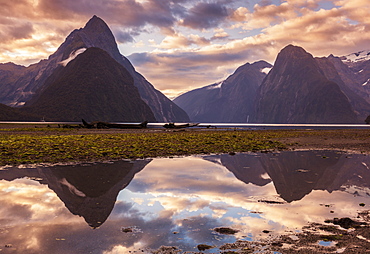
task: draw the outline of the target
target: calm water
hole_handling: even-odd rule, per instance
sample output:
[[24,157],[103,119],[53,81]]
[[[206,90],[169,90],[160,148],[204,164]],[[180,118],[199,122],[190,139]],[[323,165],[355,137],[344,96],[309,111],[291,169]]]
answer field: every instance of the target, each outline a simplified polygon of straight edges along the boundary
[[[64,166],[24,168],[1,168],[0,173],[0,248],[2,253],[130,253],[147,253],[162,246],[177,246],[184,251],[197,251],[197,244],[207,244],[219,247],[223,244],[234,242],[239,239],[252,241],[272,236],[261,231],[268,230],[272,235],[287,232],[299,232],[301,228],[311,222],[323,223],[325,219],[356,216],[358,211],[366,210],[370,204],[370,156],[352,155],[329,151],[298,151],[262,154],[213,155],[209,156],[146,160]],[[217,227],[229,227],[240,231],[234,235],[222,235],[213,231]],[[205,252],[220,253],[217,248]],[[128,229],[133,232],[124,233],[122,229]],[[365,203],[366,207],[360,207],[359,203]]]
[[[370,129],[370,125],[368,124],[321,124],[320,123],[314,124],[298,124],[260,123],[199,123],[198,127],[191,127],[194,128],[203,128],[208,127],[216,129],[232,128],[245,129]],[[49,125],[53,126],[60,125],[75,125],[82,124],[82,122],[26,122],[4,121],[0,121],[0,124],[15,124],[40,125]],[[158,128],[163,127],[164,123],[148,123],[147,128]],[[177,124],[183,124],[182,122]],[[137,122],[133,124],[138,124]]]

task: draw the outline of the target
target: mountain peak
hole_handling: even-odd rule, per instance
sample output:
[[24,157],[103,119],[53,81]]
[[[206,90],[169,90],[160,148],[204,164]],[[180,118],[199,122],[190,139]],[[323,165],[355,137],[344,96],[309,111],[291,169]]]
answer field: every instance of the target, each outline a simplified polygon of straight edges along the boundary
[[[296,46],[290,44],[282,49],[277,56],[275,62],[274,67],[270,73],[275,77],[281,75],[285,73],[290,73],[291,71],[300,72],[304,72],[304,73],[308,71],[308,69],[315,72],[320,72],[319,68],[313,56],[309,53],[305,51],[302,47]],[[280,66],[279,68],[275,68],[275,66]],[[305,70],[306,66],[309,68]]]
[[[13,82],[13,78],[6,82],[13,84],[0,87],[0,102],[5,102],[9,105],[22,105],[26,102],[32,103],[30,98],[35,98],[33,101],[40,95],[39,93],[46,88],[45,83],[52,73],[63,64],[67,67],[80,57],[82,52],[86,49],[94,47],[102,49],[106,52],[132,75],[134,79],[134,84],[137,88],[141,97],[149,106],[155,114],[155,118],[159,121],[166,122],[186,122],[190,120],[187,114],[164,95],[153,87],[140,73],[136,72],[129,60],[120,54],[114,35],[104,20],[94,14],[83,28],[73,30],[59,47],[56,52],[49,56],[49,58],[29,68],[20,74],[14,74],[14,80],[21,78],[19,82]],[[15,88],[9,92],[7,88],[11,86]],[[0,72],[0,79],[3,79]]]
[[78,121],[82,118],[98,121],[113,121],[140,122],[145,120],[152,121],[156,120],[149,106],[141,99],[138,91],[134,84],[134,80],[130,73],[121,65],[110,56],[108,52],[96,47],[90,47],[63,68],[56,69],[48,78],[45,83],[45,89],[30,107],[23,109],[29,112],[34,112],[52,120],[62,119],[68,121]]
[[86,24],[84,28],[83,28],[84,30],[97,29],[105,29],[110,30],[108,26],[105,22],[104,20],[99,17],[95,15],[86,23]]
[[99,17],[94,15],[86,24],[83,28],[77,29],[75,30],[67,37],[65,42],[60,46],[55,55],[63,55],[62,60],[66,59],[71,56],[69,55],[79,49],[84,48],[97,47],[102,49],[109,53],[116,61],[120,62],[122,58],[113,34],[109,27],[104,20]]
[[279,54],[280,56],[285,55],[290,58],[293,59],[305,57],[308,57],[313,58],[313,57],[310,53],[306,52],[303,48],[299,46],[295,46],[291,44],[288,45],[282,49]]
[[348,99],[340,89],[337,83],[329,81],[313,56],[302,48],[297,46],[287,45],[278,55],[273,68],[264,80],[259,88],[256,106],[256,122],[284,123],[351,123],[356,122],[356,115],[352,108]]

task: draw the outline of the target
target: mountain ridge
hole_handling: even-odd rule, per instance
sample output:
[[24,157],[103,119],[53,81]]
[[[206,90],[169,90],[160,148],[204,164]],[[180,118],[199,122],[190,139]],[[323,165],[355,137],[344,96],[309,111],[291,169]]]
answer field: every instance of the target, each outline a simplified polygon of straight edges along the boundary
[[327,79],[324,72],[311,54],[307,52],[302,48],[297,46],[289,45],[280,51],[276,59],[274,66],[264,80],[259,88],[258,97],[256,100],[256,122],[285,123],[353,123],[357,121],[355,114],[347,98],[342,92],[336,83]]
[[23,112],[42,115],[45,119],[53,121],[79,121],[83,118],[90,121],[115,121],[130,122],[155,121],[154,115],[149,107],[141,98],[137,89],[134,85],[134,80],[130,73],[121,65],[116,61],[105,51],[99,48],[90,47],[78,56],[64,67],[60,66],[47,79],[43,90],[34,102],[31,105],[18,109]]
[[[268,86],[262,84],[262,80],[257,86],[259,90],[255,94],[255,103],[253,112],[248,114],[240,110],[226,110],[231,115],[235,112],[241,114],[244,120],[226,122],[245,122],[270,123],[356,123],[363,122],[370,113],[370,97],[363,86],[359,85],[356,74],[338,57],[331,55],[327,57],[315,58],[301,47],[288,45],[282,49],[277,57],[273,67],[264,78],[263,82],[269,81],[273,83]],[[205,122],[225,122],[220,116],[222,113],[214,102],[220,96],[216,89],[224,86],[224,82],[213,84],[189,91],[175,98],[174,102],[183,107],[193,121],[200,121],[196,116],[196,108],[192,103],[198,106],[197,101],[203,100],[202,105],[209,105],[209,110],[218,111],[208,115]],[[204,92],[212,88],[216,91],[208,92],[211,98],[206,97]],[[252,102],[251,98],[239,101],[245,104]],[[310,91],[311,100],[303,103],[307,98]],[[228,101],[238,101],[235,97],[230,97]],[[279,85],[282,79],[285,79],[285,83]],[[244,91],[243,95],[247,98],[248,94]],[[270,94],[267,99],[260,99]],[[277,72],[277,64],[281,71]],[[234,74],[227,77],[230,79]],[[282,52],[284,60],[282,60]]]
[[259,85],[266,75],[262,70],[271,67],[271,65],[264,61],[259,61],[251,64],[247,63],[237,68],[236,71],[225,80],[221,82],[217,83],[185,93],[174,99],[174,102],[184,109],[188,114],[192,121],[215,122],[248,122],[248,116],[253,114],[252,113],[254,102],[255,94]]
[[[148,104],[155,115],[157,121],[169,121],[186,122],[190,120],[187,114],[164,95],[153,87],[142,75],[137,72],[127,58],[121,55],[119,51],[113,34],[106,23],[100,18],[94,15],[86,24],[83,28],[73,30],[55,52],[45,59],[37,63],[25,68],[23,72],[13,72],[13,76],[18,77],[15,83],[6,79],[0,87],[0,103],[15,107],[20,107],[24,105],[31,106],[44,89],[46,89],[45,83],[47,79],[61,64],[65,60],[69,58],[71,54],[77,50],[85,48],[94,47],[101,48],[110,54],[113,59],[114,59],[130,72],[134,79],[134,84],[137,88],[143,101]],[[0,75],[0,81],[4,80]],[[2,70],[0,65],[0,71]]]

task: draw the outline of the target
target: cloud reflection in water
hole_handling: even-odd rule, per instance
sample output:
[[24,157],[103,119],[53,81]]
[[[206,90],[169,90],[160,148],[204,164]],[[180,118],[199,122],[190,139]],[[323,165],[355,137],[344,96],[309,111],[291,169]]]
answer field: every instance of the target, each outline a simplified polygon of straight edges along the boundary
[[[150,161],[124,162],[67,167],[0,170],[0,177],[0,201],[0,248],[25,253],[112,253],[156,249],[162,245],[177,246],[184,250],[195,251],[198,244],[207,244],[217,246],[240,239],[254,240],[269,237],[262,230],[270,230],[274,235],[289,230],[299,230],[310,222],[319,222],[336,217],[355,216],[358,210],[364,209],[358,203],[369,204],[369,193],[370,173],[366,165],[370,165],[370,156],[341,154],[331,151],[314,151],[312,152],[286,152],[275,154],[256,154],[218,155],[167,159],[161,158]],[[235,236],[220,235],[211,230],[216,227],[230,227],[240,230]],[[102,219],[98,229],[92,230],[87,224],[93,225]],[[132,233],[125,233],[121,230],[128,227],[134,229]],[[12,244],[12,249],[1,248],[6,244]],[[115,203],[114,207],[110,208],[110,203]],[[31,180],[26,177],[39,180]]]

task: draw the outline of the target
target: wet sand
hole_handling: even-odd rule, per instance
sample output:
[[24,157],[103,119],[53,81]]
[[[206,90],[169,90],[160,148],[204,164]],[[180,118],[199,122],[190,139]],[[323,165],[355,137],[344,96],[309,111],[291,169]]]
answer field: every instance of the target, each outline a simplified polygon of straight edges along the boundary
[[314,130],[306,131],[294,130],[290,131],[291,137],[287,137],[288,135],[283,136],[277,140],[287,145],[288,149],[306,149],[313,150],[322,149],[337,150],[360,153],[370,154],[370,130],[362,129],[347,129],[343,130]]

